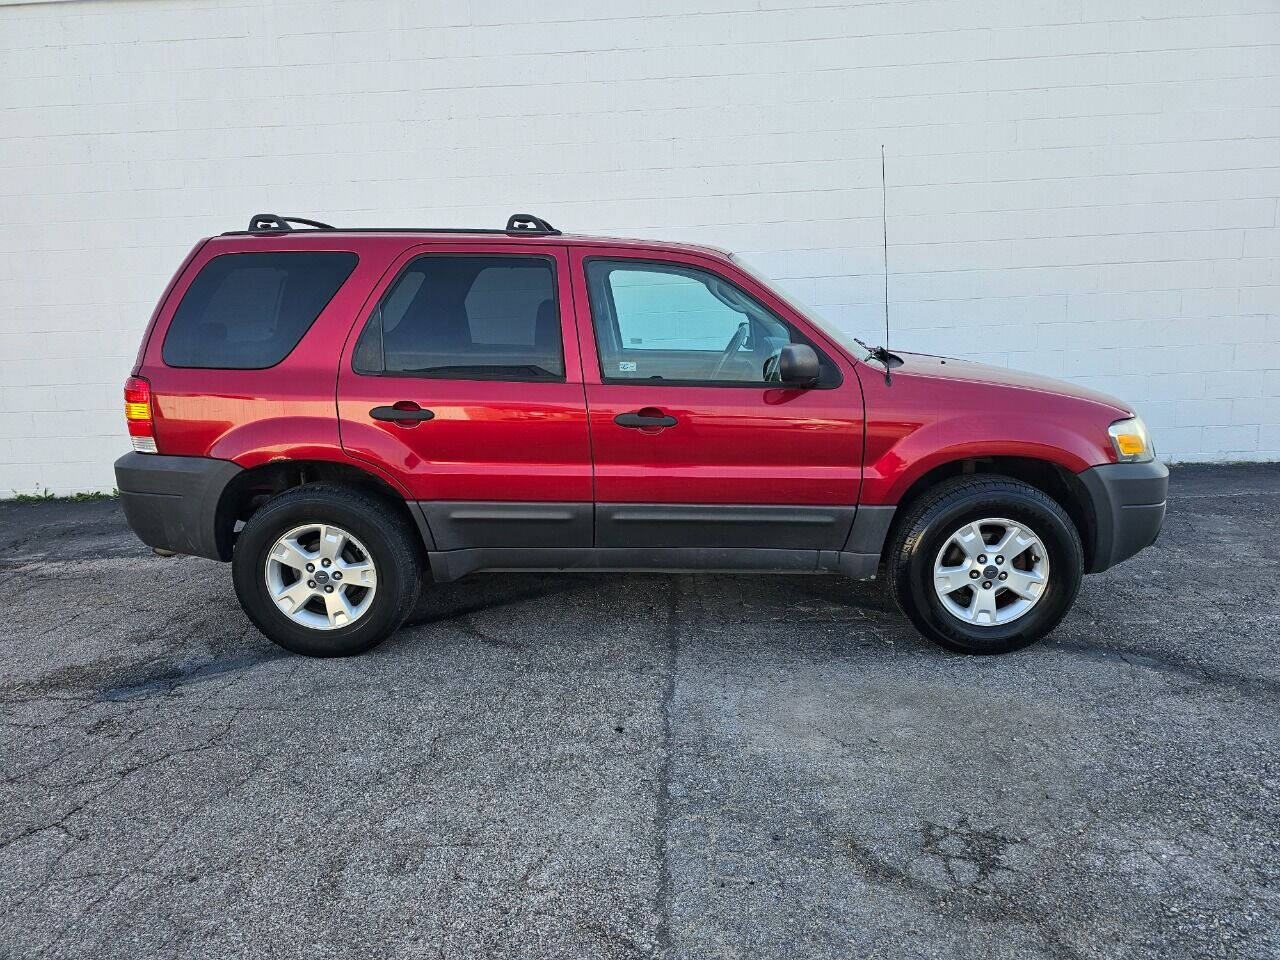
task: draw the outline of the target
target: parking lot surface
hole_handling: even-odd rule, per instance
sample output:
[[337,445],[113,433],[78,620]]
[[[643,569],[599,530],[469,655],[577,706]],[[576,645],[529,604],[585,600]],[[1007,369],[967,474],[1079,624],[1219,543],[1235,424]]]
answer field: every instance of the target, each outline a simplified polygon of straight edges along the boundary
[[1276,957],[1280,943],[1280,467],[1178,468],[1165,532],[1155,549],[1087,583],[1068,621],[1044,643],[1003,658],[963,658],[916,636],[875,585],[822,577],[485,575],[439,589],[438,614],[359,659],[319,662],[283,654],[252,628],[235,602],[228,567],[199,559],[154,557],[131,536],[115,503],[0,504],[0,576],[6,613],[0,626],[0,957],[188,957]]

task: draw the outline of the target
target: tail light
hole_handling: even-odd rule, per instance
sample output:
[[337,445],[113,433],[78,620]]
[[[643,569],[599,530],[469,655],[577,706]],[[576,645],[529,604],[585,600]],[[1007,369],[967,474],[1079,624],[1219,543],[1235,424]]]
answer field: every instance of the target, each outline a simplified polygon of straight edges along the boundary
[[146,379],[131,377],[125,381],[124,391],[125,413],[129,433],[134,451],[144,453],[156,453],[157,449],[154,437],[154,425],[152,413],[150,384]]

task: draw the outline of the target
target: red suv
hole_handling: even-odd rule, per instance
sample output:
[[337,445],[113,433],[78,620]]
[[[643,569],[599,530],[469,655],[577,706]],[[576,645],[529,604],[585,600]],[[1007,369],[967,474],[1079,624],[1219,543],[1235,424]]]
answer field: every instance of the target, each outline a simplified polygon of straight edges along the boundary
[[789,300],[736,257],[715,249],[675,243],[565,236],[537,217],[516,214],[503,230],[336,229],[313,221],[258,214],[246,230],[200,241],[177,272],[156,308],[124,394],[133,450],[115,463],[122,505],[134,532],[157,551],[231,561],[235,589],[247,614],[269,639],[311,656],[357,654],[384,640],[431,598],[428,585],[490,570],[718,570],[883,575],[895,600],[922,633],[948,648],[974,654],[1010,651],[1047,634],[1067,614],[1084,573],[1102,571],[1154,542],[1163,523],[1168,475],[1133,409],[1108,396],[1044,378],[944,358],[869,348]]

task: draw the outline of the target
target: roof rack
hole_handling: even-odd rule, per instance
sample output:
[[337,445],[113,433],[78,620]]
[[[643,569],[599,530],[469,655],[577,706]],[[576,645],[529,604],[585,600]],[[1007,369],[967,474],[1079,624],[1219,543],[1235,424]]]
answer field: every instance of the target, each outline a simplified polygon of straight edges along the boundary
[[519,213],[511,215],[504,229],[484,228],[396,228],[380,227],[340,228],[314,220],[298,217],[288,217],[267,213],[259,213],[252,217],[247,231],[232,231],[224,235],[275,233],[290,232],[294,230],[293,223],[319,230],[341,230],[345,232],[390,232],[484,234],[559,236],[561,232],[543,219],[530,214]]
[[562,232],[550,225],[547,221],[533,215],[516,213],[510,216],[507,222],[506,231],[510,233],[519,232],[533,232],[554,235],[558,235]]
[[322,230],[331,230],[335,229],[332,225],[309,219],[297,217],[284,217],[272,214],[257,214],[250,218],[248,233],[290,231],[294,230],[291,224],[299,224]]

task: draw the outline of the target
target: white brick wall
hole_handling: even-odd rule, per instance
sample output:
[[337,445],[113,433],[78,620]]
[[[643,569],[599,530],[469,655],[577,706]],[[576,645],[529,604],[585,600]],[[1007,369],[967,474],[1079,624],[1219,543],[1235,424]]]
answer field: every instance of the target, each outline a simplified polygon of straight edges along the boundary
[[531,210],[570,230],[696,240],[741,250],[803,298],[867,339],[880,339],[879,145],[887,148],[893,344],[1037,370],[1120,394],[1144,412],[1163,454],[1176,459],[1280,459],[1280,9],[1275,0],[998,0],[834,3],[816,0],[706,0],[618,0],[286,3],[141,0],[8,5],[0,0],[0,493],[111,488],[110,462],[125,446],[119,392],[153,303],[190,243],[268,209],[350,224],[498,225],[513,210]]

